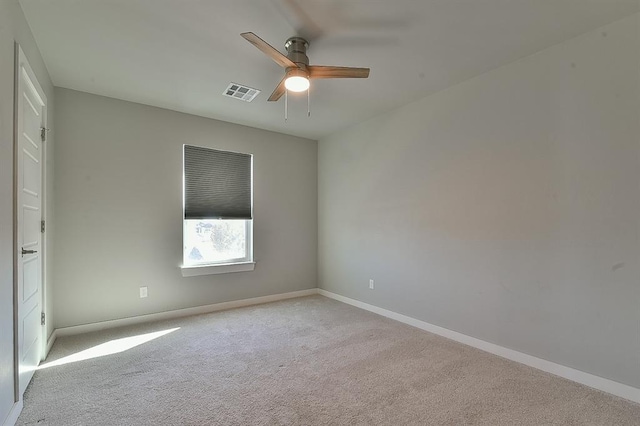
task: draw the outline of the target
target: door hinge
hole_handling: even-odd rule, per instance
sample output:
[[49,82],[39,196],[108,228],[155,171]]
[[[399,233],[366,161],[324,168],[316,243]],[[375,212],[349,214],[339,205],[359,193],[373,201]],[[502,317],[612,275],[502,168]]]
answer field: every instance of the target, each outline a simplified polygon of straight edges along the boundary
[[43,325],[45,325],[45,314],[43,311],[41,314],[41,325],[45,326]]
[[41,233],[45,233],[45,220],[42,220],[41,223]]
[[46,141],[46,134],[50,129],[43,127],[41,127],[41,141],[44,142]]

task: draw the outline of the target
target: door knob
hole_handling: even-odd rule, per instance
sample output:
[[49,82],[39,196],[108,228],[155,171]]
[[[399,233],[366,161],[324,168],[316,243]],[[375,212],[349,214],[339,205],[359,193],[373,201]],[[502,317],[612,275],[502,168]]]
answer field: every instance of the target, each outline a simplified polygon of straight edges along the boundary
[[21,252],[23,257],[26,254],[33,254],[38,252],[35,250],[25,250],[23,247]]

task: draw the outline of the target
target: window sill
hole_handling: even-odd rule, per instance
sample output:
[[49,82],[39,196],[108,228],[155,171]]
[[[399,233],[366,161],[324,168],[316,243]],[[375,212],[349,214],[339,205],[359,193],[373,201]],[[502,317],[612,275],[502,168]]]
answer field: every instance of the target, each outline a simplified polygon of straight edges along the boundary
[[219,274],[240,272],[249,271],[253,271],[255,267],[255,262],[252,261],[246,262],[222,264],[211,265],[193,266],[181,266],[182,277],[186,277]]

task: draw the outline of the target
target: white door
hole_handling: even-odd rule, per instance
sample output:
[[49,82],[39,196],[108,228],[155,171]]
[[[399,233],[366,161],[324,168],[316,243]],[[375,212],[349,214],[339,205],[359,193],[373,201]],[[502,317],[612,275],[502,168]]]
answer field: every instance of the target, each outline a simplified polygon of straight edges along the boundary
[[16,175],[17,228],[16,233],[17,251],[17,317],[18,327],[17,342],[18,348],[19,394],[21,398],[41,359],[43,346],[41,318],[42,308],[42,281],[43,262],[41,226],[43,203],[43,164],[45,157],[43,153],[43,142],[45,131],[41,130],[46,127],[46,99],[21,49],[19,48],[16,101],[17,111],[16,156],[17,160]]

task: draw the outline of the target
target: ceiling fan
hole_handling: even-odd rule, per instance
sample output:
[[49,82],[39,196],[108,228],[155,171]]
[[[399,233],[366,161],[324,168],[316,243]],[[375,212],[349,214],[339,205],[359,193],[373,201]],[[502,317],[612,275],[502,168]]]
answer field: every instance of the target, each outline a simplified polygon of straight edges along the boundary
[[285,42],[286,56],[252,32],[245,32],[240,35],[259,49],[279,65],[285,69],[285,75],[267,101],[278,101],[287,90],[294,92],[302,92],[308,90],[310,85],[309,80],[314,79],[339,78],[368,78],[370,69],[364,68],[325,66],[309,65],[309,59],[305,53],[309,45],[307,40],[301,37],[291,37]]

